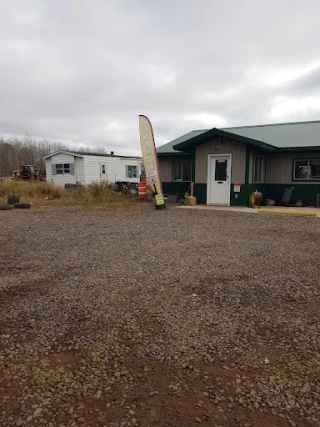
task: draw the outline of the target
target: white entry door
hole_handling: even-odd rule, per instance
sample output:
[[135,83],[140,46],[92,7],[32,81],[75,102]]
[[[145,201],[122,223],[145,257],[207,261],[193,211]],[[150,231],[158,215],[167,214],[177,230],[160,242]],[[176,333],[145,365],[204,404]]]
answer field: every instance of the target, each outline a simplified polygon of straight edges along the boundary
[[231,155],[208,155],[208,173],[207,196],[207,204],[230,205],[230,190],[231,168]]
[[107,174],[106,163],[102,162],[100,162],[100,180],[101,182],[106,181],[107,181]]

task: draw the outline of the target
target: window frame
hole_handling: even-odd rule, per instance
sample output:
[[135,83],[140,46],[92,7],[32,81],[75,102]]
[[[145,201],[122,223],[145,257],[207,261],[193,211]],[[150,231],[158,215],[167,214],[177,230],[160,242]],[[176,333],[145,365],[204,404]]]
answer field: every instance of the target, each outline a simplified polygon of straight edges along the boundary
[[[136,165],[126,165],[126,178],[129,179],[134,179],[138,178],[138,172],[139,174],[138,166]],[[135,175],[134,177],[133,168],[135,169]],[[130,175],[131,173],[131,177]]]
[[55,166],[55,171],[54,175],[74,175],[74,163],[56,163],[58,164],[54,164],[51,166]]
[[64,164],[62,163],[60,164],[55,164],[55,167],[56,175],[64,175]]
[[[265,156],[257,153],[253,153],[253,157],[252,174],[252,183],[255,184],[264,184],[265,182],[265,169],[266,163]],[[256,180],[255,177],[256,173],[256,165],[255,158],[257,158],[261,159],[260,168],[260,180]]]
[[[172,182],[191,182],[192,180],[193,161],[191,157],[176,157],[178,158],[173,158],[172,167]],[[184,161],[187,160],[191,162],[190,169],[190,180],[185,180],[183,179],[184,175],[183,161]],[[181,162],[180,166],[181,172],[181,178],[174,178],[175,174],[176,166],[176,162],[179,162],[177,161]]]
[[[320,155],[319,157],[313,158],[295,158],[293,159],[292,170],[292,178],[293,182],[319,182],[320,180],[320,176],[318,177],[312,177],[310,176],[311,168],[310,162],[314,161],[318,161],[320,164]],[[308,177],[306,178],[296,178],[296,162],[308,162],[308,166],[306,167],[310,168],[308,172]]]

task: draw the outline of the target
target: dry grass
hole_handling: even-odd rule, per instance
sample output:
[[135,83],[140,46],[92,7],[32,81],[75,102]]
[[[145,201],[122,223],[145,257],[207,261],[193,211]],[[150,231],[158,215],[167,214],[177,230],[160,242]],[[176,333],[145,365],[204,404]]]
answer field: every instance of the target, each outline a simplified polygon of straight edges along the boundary
[[20,195],[20,202],[30,202],[36,205],[63,205],[91,207],[96,207],[100,205],[116,208],[124,208],[126,209],[135,208],[139,205],[136,196],[130,194],[116,193],[106,184],[94,183],[87,186],[80,186],[67,190],[62,187],[46,182],[35,182],[9,181],[0,183],[0,202],[6,202],[9,193],[15,193]]

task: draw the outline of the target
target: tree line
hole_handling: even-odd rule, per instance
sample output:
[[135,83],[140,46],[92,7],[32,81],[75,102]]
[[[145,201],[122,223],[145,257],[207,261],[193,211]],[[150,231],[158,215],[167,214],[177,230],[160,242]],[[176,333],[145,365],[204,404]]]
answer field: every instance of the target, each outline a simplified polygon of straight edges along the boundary
[[[11,176],[13,170],[17,170],[23,165],[32,165],[39,169],[44,169],[45,167],[43,157],[56,151],[70,149],[65,143],[57,141],[51,141],[43,139],[41,140],[34,138],[31,136],[27,135],[23,137],[16,137],[4,138],[0,136],[0,177],[7,177]],[[80,147],[79,151],[87,153],[93,153],[106,154],[106,150],[103,148],[92,149],[87,147]]]

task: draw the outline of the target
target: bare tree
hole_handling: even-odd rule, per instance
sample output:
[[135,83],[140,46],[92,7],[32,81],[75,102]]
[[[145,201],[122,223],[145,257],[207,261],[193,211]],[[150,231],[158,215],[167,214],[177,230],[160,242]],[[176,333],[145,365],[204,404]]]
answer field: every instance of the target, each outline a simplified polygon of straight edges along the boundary
[[84,146],[80,147],[79,152],[91,154],[107,154],[107,153],[104,147],[90,148],[92,147],[82,147]]
[[[43,157],[56,151],[69,149],[64,143],[58,141],[40,140],[35,138],[28,134],[23,137],[16,137],[4,139],[4,138],[0,136],[0,177],[7,177],[11,176],[13,170],[19,169],[21,165],[33,165],[40,169],[44,169],[44,164]],[[85,147],[81,147],[79,151],[90,154],[106,154],[105,148],[101,147],[95,148]]]
[[3,137],[0,137],[0,177],[9,177],[12,173],[13,170],[19,169],[21,165],[33,165],[40,169],[44,168],[43,157],[51,153],[63,149],[67,149],[66,145],[58,141],[38,140],[29,135],[24,136],[26,137],[20,138],[17,137],[4,139]]

